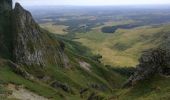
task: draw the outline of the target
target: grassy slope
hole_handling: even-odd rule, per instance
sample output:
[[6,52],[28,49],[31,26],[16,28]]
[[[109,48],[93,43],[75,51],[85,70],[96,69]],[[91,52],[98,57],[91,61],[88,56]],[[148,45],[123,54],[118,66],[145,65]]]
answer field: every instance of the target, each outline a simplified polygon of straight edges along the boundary
[[150,48],[157,47],[162,40],[161,35],[164,36],[161,34],[163,31],[167,34],[170,30],[169,31],[168,26],[160,26],[158,27],[147,26],[143,27],[140,27],[132,29],[125,29],[127,30],[120,29],[115,32],[116,33],[110,34],[100,32],[100,28],[102,27],[96,28],[90,32],[86,33],[78,33],[77,32],[75,41],[81,42],[84,45],[88,47],[92,50],[94,54],[101,54],[103,57],[102,61],[104,62],[102,63],[109,64],[115,66],[123,66],[121,67],[128,66],[136,66],[134,65],[138,64],[138,58],[139,58],[142,51]]
[[[47,98],[52,98],[55,100],[61,100],[64,98],[68,98],[69,100],[73,99],[74,100],[78,100],[82,99],[79,94],[80,90],[88,87],[88,84],[98,84],[103,85],[108,89],[103,91],[96,89],[91,88],[87,93],[88,94],[84,94],[86,99],[92,92],[97,92],[95,93],[100,94],[104,97],[105,97],[109,94],[110,94],[113,87],[115,88],[120,87],[122,82],[126,80],[124,78],[118,74],[111,71],[106,68],[104,68],[102,64],[99,64],[95,62],[90,59],[91,54],[90,52],[86,52],[86,48],[77,43],[71,41],[63,38],[59,38],[66,44],[66,53],[70,59],[71,67],[69,68],[64,68],[54,65],[50,65],[47,67],[42,68],[35,66],[28,67],[24,66],[21,66],[25,69],[30,73],[35,76],[40,77],[44,76],[48,76],[52,77],[52,80],[47,81],[49,82],[45,82],[34,80],[35,81],[30,81],[15,73],[13,71],[8,64],[4,64],[0,65],[0,76],[1,74],[0,80],[4,83],[12,83],[22,85],[29,90]],[[73,90],[73,94],[65,92],[61,89],[55,89],[49,86],[49,84],[56,80],[64,84],[66,84]],[[87,71],[80,67],[80,65],[77,61],[84,61],[90,64],[91,66],[91,70],[92,72]]]
[[[92,80],[93,81],[97,79],[107,84],[106,80],[107,82],[111,81],[110,84],[115,84],[115,85],[120,83],[125,79],[118,74],[111,71],[110,71],[101,64],[99,64],[90,59],[90,58],[92,55],[86,47],[82,46],[78,43],[70,41],[71,40],[63,39],[63,38],[61,39],[65,42],[66,46],[67,55],[69,55],[69,56],[72,60],[74,64],[75,67],[76,65],[76,70],[79,70],[76,72],[80,73],[78,74],[79,78],[80,76],[84,77],[84,76],[89,78],[88,81]],[[91,69],[93,71],[92,73],[81,69],[79,64],[77,62],[78,59],[84,61],[88,63],[92,66]],[[80,79],[78,79],[77,82],[80,83]],[[76,76],[77,78],[77,75],[75,75],[72,77]],[[92,77],[90,80],[91,75]],[[74,70],[73,73],[75,73]],[[88,76],[87,74],[88,72]],[[82,77],[81,79],[83,79]],[[86,83],[85,81],[84,83]],[[82,74],[84,75],[81,75]]]
[[30,81],[26,79],[25,79],[19,75],[18,75],[11,70],[9,66],[5,65],[6,66],[1,66],[0,69],[1,69],[0,72],[1,78],[0,76],[0,81],[4,84],[9,83],[13,83],[18,85],[22,85],[26,88],[38,94],[48,98],[53,97],[55,98],[53,99],[58,99],[61,97],[58,95],[63,93],[60,93],[56,90],[55,90],[47,85],[43,84],[40,82],[36,82]]
[[113,97],[111,98],[117,98],[119,100],[169,100],[170,98],[170,78],[157,75],[155,75],[152,79],[144,81],[140,83],[137,86],[127,89],[114,90],[116,91]]
[[[71,99],[75,100],[79,99],[77,100],[83,99],[79,97],[79,89],[87,87],[87,84],[91,82],[94,83],[94,82],[99,83],[107,84],[109,87],[109,85],[106,81],[94,74],[90,73],[88,73],[92,75],[84,75],[83,76],[83,72],[79,71],[71,70],[65,70],[65,71],[61,69],[60,70],[55,69],[53,65],[53,67],[48,67],[46,75],[48,72],[51,73],[55,79],[63,83],[65,83],[69,85],[74,91],[74,94],[67,93],[65,92],[61,89],[55,89],[49,86],[48,83],[44,83],[40,81],[30,81],[15,73],[13,71],[9,66],[5,65],[2,65],[0,69],[0,73],[1,77],[0,78],[1,84],[14,83],[12,84],[22,85],[27,89],[33,92],[38,94],[39,95],[49,98],[51,98],[55,100],[62,100],[67,98],[67,99],[71,100]],[[84,72],[84,74],[86,74],[86,72]],[[4,94],[6,93],[2,91]],[[100,92],[99,90],[98,92]]]
[[[119,66],[133,66],[137,64],[138,62],[137,60],[140,55],[142,51],[151,48],[156,47],[163,41],[163,37],[170,32],[169,27],[169,25],[165,25],[163,26],[158,26],[154,27],[150,26],[140,27],[133,29],[127,29],[125,30],[121,29],[117,30],[114,34],[110,34],[102,33],[100,30],[101,27],[94,28],[91,32],[85,33],[78,33],[77,32],[75,41],[81,42],[83,45],[89,47],[93,52],[93,53],[97,54],[99,53],[103,55],[103,59],[102,60],[105,64],[109,64]],[[162,77],[158,76],[156,76],[151,80],[149,80],[141,83],[135,87],[127,89],[114,89],[116,90],[112,93],[113,94],[100,92],[99,94],[106,96],[114,95],[110,98],[121,100],[158,100],[162,99],[165,100],[169,100],[170,95],[169,94],[170,89],[169,84],[170,83],[169,78]],[[94,69],[98,76],[94,75],[90,75],[94,78],[88,78],[93,81],[97,78],[98,82],[100,80],[102,83],[107,84],[106,80],[101,79],[101,76],[107,80],[113,80],[109,83],[115,82],[115,84],[122,84],[126,78],[124,78],[119,75],[115,73],[111,73],[114,75],[111,77],[109,77],[111,72],[107,71],[110,72],[106,74],[104,70],[104,74],[101,74],[103,70],[102,65],[100,70],[100,68]],[[86,79],[87,78],[83,79],[84,76],[80,70],[78,65],[76,71],[67,71],[66,70],[65,75],[70,76],[69,78],[75,83],[80,85],[84,87],[86,83],[82,84],[78,83],[86,81]],[[82,50],[78,51],[74,49],[78,45],[74,44],[74,46],[71,41],[66,41],[68,48],[69,46],[68,53],[71,56],[75,56],[79,57],[92,64],[92,63],[94,63],[89,60],[78,55],[74,55],[74,52],[80,52],[77,54],[82,54]],[[87,56],[86,54],[91,55],[87,53],[84,54]],[[84,46],[80,47],[78,48],[84,48],[82,47]],[[121,86],[119,85],[120,86],[115,86],[117,87]],[[76,62],[75,65],[77,65]],[[98,77],[99,74],[100,77]]]
[[[87,98],[91,93],[95,92],[103,94],[107,93],[111,93],[112,88],[115,87],[120,87],[120,83],[122,83],[125,79],[118,74],[111,71],[106,68],[104,68],[102,64],[99,64],[95,62],[88,58],[88,57],[92,55],[90,53],[86,53],[86,48],[84,48],[84,47],[74,43],[75,42],[68,41],[61,39],[61,40],[65,42],[66,46],[66,53],[70,59],[71,67],[69,68],[62,68],[56,65],[50,65],[44,68],[42,68],[35,66],[22,66],[23,70],[24,69],[31,74],[36,77],[40,77],[49,76],[53,79],[48,81],[50,82],[44,82],[40,80],[28,80],[24,78],[20,75],[15,73],[8,64],[4,63],[5,64],[0,64],[0,81],[5,84],[10,83],[21,85],[22,85],[27,89],[40,95],[48,98],[52,98],[55,100],[62,100],[68,98],[69,100],[73,99],[74,100],[78,99],[78,100],[82,99],[79,94],[80,90],[88,87],[88,84],[97,84],[104,86],[107,90],[103,91],[96,89],[91,88],[88,92],[90,93],[84,98]],[[50,87],[50,83],[55,82],[53,81],[58,81],[69,86],[73,91],[75,93],[70,93],[64,92],[61,88],[57,89]],[[78,62],[80,60],[84,61],[91,65],[91,72],[89,72],[83,69]],[[47,36],[42,36],[42,38],[53,45],[55,45],[58,43],[52,43],[50,42],[54,42],[49,40]]]

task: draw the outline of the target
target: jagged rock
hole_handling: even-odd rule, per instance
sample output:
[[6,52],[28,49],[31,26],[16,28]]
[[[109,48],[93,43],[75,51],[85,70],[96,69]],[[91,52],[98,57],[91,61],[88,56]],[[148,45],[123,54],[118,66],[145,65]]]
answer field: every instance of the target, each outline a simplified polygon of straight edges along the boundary
[[81,95],[89,90],[89,88],[83,88],[85,89],[81,89],[79,93],[81,94],[79,95]]
[[137,67],[137,71],[133,74],[135,75],[132,75],[124,85],[124,87],[131,86],[132,86],[139,82],[140,81],[144,80],[153,76],[154,74],[159,73],[166,75],[170,73],[170,54],[169,50],[159,49],[150,49],[152,50],[145,51],[139,60],[140,64]]
[[89,86],[89,88],[97,89],[98,90],[105,91],[107,88],[103,85],[95,83],[91,83],[87,85]]
[[16,73],[24,77],[24,78],[31,79],[31,80],[35,78],[34,77],[28,73],[25,69],[21,69],[23,68],[11,61],[7,61],[7,63],[14,71]]
[[52,80],[52,78],[48,76],[45,76],[40,79],[40,80],[47,83],[48,82]]
[[52,83],[51,86],[57,89],[59,88],[65,91],[65,92],[72,93],[72,89],[66,84],[61,83],[61,82],[56,81]]
[[32,17],[31,13],[26,10],[18,3],[16,3],[15,8],[13,12],[14,34],[15,38],[14,39],[14,61],[20,64],[31,65],[45,66],[49,64],[56,64],[59,66],[67,66],[67,64],[69,61],[68,59],[64,53],[64,45],[63,43],[58,41],[48,34],[48,32],[40,28],[38,24],[36,23]]

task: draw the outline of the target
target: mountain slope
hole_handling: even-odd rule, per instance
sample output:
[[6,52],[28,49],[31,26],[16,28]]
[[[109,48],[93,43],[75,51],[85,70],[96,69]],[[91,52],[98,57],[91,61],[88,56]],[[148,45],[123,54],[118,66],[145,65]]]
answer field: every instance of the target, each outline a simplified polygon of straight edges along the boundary
[[58,42],[60,41],[55,40],[48,35],[48,32],[47,32],[39,27],[34,20],[29,12],[22,8],[20,4],[17,3],[13,12],[14,29],[13,34],[14,32],[14,58],[17,62],[18,63],[29,65],[35,65],[44,66],[50,63],[51,64],[55,64],[62,65],[62,59],[64,59],[64,49],[64,44],[60,43]]
[[[109,70],[99,63],[90,58],[90,53],[86,53],[85,48],[74,42],[70,42],[63,38],[56,37],[44,30],[40,28],[38,24],[33,20],[32,15],[19,4],[17,3],[14,9],[10,12],[9,12],[12,16],[12,21],[8,24],[13,26],[7,27],[12,29],[12,33],[9,33],[12,39],[10,40],[11,45],[8,45],[9,50],[12,56],[13,57],[1,57],[0,72],[1,75],[0,80],[2,86],[6,88],[6,85],[11,84],[18,86],[23,86],[23,88],[38,94],[38,95],[43,96],[49,99],[58,100],[68,99],[69,100],[74,99],[72,100],[79,99],[77,100],[84,99],[88,99],[88,98],[93,100],[101,98],[107,98],[109,94],[111,94],[113,88],[121,87],[121,84],[125,79],[118,74]],[[11,5],[11,2],[5,2],[9,5]],[[5,97],[10,94],[4,93]],[[2,27],[2,29],[7,30]]]
[[[112,100],[116,99],[121,100],[155,99],[169,99],[169,79],[164,68],[169,70],[169,54],[165,54],[149,51],[149,54],[143,54],[141,58],[139,66],[134,74],[132,80],[127,82],[131,84],[128,86],[134,86],[127,89],[119,89],[125,81],[127,76],[122,76],[114,71],[110,67],[102,65],[98,59],[101,57],[96,57],[95,60],[91,52],[87,51],[88,49],[81,45],[75,42],[63,37],[54,35],[44,30],[36,23],[32,17],[31,13],[24,9],[21,5],[17,3],[14,9],[11,9],[11,0],[8,1],[4,1],[0,4],[2,8],[6,9],[6,6],[10,8],[8,12],[8,17],[4,17],[4,12],[0,17],[1,18],[5,18],[9,21],[6,26],[4,23],[0,24],[0,29],[2,29],[0,35],[3,38],[1,42],[4,45],[1,52],[0,63],[0,94],[0,98],[7,99],[14,95],[15,91],[20,92],[20,90],[26,91],[29,95],[34,94],[38,97],[51,100]],[[133,35],[135,36],[129,39],[131,40],[130,44],[135,41],[137,44],[142,42],[142,46],[148,43],[152,42],[160,47],[162,51],[162,49],[169,49],[169,31],[168,26],[157,30],[157,32],[151,32],[152,39],[145,38],[149,35],[147,33],[141,38],[139,40],[135,40],[144,33],[139,34],[130,32],[127,34],[124,33],[120,34],[113,34],[119,36],[128,37],[125,35]],[[122,37],[117,39],[120,41],[114,40],[118,42],[130,43],[126,41],[121,41]],[[14,90],[9,89],[10,85],[15,86]],[[20,97],[15,96],[11,99],[19,99]],[[8,29],[12,29],[12,32],[8,32]],[[134,49],[139,46],[133,46]],[[2,51],[7,49],[7,52]],[[161,92],[160,95],[157,91]],[[9,15],[13,15],[10,18]],[[102,41],[98,41],[99,44]],[[161,73],[164,76],[160,76]],[[135,82],[136,78],[138,82]],[[111,47],[114,45],[112,43]],[[134,85],[134,83],[139,83]],[[109,39],[112,40],[112,37]],[[6,36],[10,36],[10,38]],[[127,50],[123,50],[122,52]],[[166,58],[167,60],[163,59]],[[165,67],[164,62],[166,65]],[[149,81],[145,80],[148,79]]]

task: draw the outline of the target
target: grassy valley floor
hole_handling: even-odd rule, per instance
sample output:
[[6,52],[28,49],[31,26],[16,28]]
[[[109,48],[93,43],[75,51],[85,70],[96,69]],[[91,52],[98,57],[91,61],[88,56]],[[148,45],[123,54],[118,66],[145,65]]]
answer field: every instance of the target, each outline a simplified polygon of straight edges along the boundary
[[134,66],[138,64],[138,59],[143,51],[148,49],[151,48],[157,47],[159,45],[159,41],[162,41],[158,39],[156,39],[158,34],[160,34],[163,30],[166,31],[170,31],[165,27],[158,27],[146,26],[144,27],[140,27],[132,29],[119,29],[114,33],[102,33],[100,30],[100,28],[96,28],[89,32],[85,33],[78,33],[77,32],[75,41],[81,42],[85,46],[90,48],[94,54],[101,54],[103,58],[102,57],[102,62],[105,64],[109,64],[113,66],[125,67]]
[[[170,31],[168,27],[169,27],[169,25],[155,26],[142,26],[134,28],[128,29],[119,29],[117,30],[113,33],[104,33],[101,31],[102,27],[108,26],[112,26],[133,23],[133,21],[124,21],[122,22],[107,22],[103,24],[105,25],[98,26],[94,28],[93,27],[91,31],[84,33],[74,33],[74,38],[72,39],[75,41],[79,42],[83,45],[91,49],[92,53],[94,54],[98,54],[102,55],[102,60],[101,58],[102,63],[107,64],[118,67],[129,67],[136,66],[138,63],[138,59],[143,51],[152,48],[156,47],[160,44],[162,40],[162,36]],[[47,24],[42,24],[42,27],[44,27],[51,32],[57,34],[62,35],[66,35],[73,34],[73,33],[65,33],[66,28],[67,26],[60,27],[60,25],[54,25],[51,23],[45,23]]]

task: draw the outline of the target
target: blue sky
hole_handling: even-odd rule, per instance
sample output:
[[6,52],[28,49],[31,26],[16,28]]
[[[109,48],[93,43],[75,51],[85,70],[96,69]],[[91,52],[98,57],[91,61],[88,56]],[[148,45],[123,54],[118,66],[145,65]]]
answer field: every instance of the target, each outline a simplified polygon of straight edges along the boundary
[[170,0],[12,0],[15,2],[19,2],[23,5],[27,6],[40,5],[79,5],[77,6],[86,5],[91,6],[95,5],[93,6],[104,5],[152,5],[156,4],[154,5],[165,4],[170,4]]

